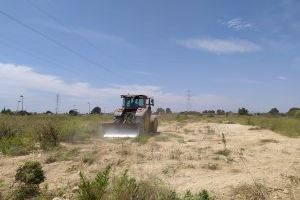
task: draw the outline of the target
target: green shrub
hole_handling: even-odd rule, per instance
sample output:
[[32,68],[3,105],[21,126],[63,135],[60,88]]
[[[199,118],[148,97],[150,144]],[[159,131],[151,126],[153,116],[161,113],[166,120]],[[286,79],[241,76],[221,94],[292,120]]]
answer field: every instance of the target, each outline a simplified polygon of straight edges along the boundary
[[17,172],[16,170],[15,180],[18,184],[14,190],[12,194],[12,198],[18,200],[29,199],[35,197],[39,194],[39,184],[43,182],[45,179],[44,172],[40,163],[36,161],[28,161],[23,165],[18,167]]
[[45,180],[44,171],[43,173],[42,167],[40,163],[36,161],[28,161],[23,165],[18,167],[15,177],[15,179],[18,183],[19,182],[30,185],[31,184],[35,184],[37,185],[41,183]]

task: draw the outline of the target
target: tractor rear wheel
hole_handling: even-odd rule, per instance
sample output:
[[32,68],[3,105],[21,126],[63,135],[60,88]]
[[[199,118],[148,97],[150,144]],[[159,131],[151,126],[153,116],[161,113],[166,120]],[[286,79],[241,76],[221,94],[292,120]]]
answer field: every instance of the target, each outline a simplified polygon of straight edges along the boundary
[[158,123],[157,117],[155,116],[151,116],[151,132],[153,133],[157,133]]

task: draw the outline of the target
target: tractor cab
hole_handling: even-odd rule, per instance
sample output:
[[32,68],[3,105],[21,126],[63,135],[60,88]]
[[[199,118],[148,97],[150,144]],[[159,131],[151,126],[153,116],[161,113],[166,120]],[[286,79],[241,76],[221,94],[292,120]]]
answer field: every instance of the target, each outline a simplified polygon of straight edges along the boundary
[[139,108],[144,108],[149,107],[154,105],[154,101],[153,99],[148,97],[144,95],[121,95],[121,98],[123,98],[123,103],[122,107],[126,109],[131,109],[135,110]]

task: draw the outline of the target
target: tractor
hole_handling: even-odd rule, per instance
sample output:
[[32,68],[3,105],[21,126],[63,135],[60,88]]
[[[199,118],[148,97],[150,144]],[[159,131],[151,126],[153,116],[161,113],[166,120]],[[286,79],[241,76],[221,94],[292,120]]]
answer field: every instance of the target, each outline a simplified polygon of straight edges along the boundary
[[152,114],[151,106],[154,106],[154,99],[149,97],[145,95],[133,95],[127,94],[129,95],[121,95],[122,100],[123,98],[123,103],[122,107],[117,109],[114,113],[114,119],[113,123],[106,123],[102,124],[102,129],[105,137],[136,137],[142,134],[153,134],[157,133],[158,121],[157,116]]

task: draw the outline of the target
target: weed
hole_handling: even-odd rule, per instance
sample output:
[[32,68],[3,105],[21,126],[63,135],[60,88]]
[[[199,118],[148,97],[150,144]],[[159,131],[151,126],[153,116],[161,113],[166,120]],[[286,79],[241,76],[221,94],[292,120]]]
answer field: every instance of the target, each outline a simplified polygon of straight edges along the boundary
[[78,194],[78,199],[81,200],[94,200],[107,199],[105,198],[104,198],[106,191],[107,186],[108,188],[109,182],[109,175],[111,168],[110,166],[109,166],[104,169],[104,170],[99,172],[94,180],[90,180],[85,177],[85,176],[81,171],[80,174],[80,180]]

